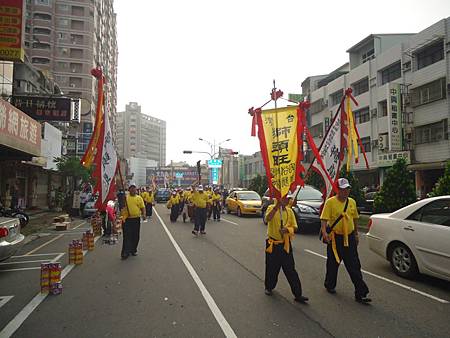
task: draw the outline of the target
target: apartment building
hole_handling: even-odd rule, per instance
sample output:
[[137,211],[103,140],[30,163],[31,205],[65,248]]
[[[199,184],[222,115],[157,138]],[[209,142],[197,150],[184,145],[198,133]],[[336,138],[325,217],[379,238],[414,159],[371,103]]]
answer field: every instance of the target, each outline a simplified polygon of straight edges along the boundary
[[[354,110],[355,121],[371,168],[366,170],[363,160],[353,166],[353,170],[360,180],[362,185],[375,186],[382,184],[385,172],[398,158],[405,158],[411,170],[415,172],[417,195],[422,197],[432,189],[438,178],[443,172],[446,161],[450,159],[449,122],[450,117],[449,84],[450,18],[446,18],[415,34],[371,34],[347,50],[349,54],[349,62],[329,74],[309,77],[302,82],[302,91],[311,103],[308,119],[308,124],[317,144],[321,142],[331,122],[346,88],[352,87],[354,95],[359,104]],[[311,162],[311,154],[306,158]]]
[[91,69],[98,66],[102,68],[106,79],[105,91],[106,105],[110,120],[113,133],[115,135],[117,115],[116,111],[117,99],[117,60],[118,52],[116,32],[116,15],[113,10],[113,0],[26,0],[25,50],[28,60],[37,68],[43,71],[57,82],[64,95],[81,98],[81,124],[72,126],[69,137],[76,138],[76,142],[70,143],[78,145],[73,149],[68,146],[68,153],[83,154],[93,129],[97,99],[96,80],[91,74]]
[[153,160],[157,162],[160,167],[166,165],[166,122],[162,120],[152,117],[141,112],[141,106],[135,102],[130,102],[126,107],[125,111],[118,113],[117,130],[117,149],[120,157],[127,159],[134,157],[145,159]]

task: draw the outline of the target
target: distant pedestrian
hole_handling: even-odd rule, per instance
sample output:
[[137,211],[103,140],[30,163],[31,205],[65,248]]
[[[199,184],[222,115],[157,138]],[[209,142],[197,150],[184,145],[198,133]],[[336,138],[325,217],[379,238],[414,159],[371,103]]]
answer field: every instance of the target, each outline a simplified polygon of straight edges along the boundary
[[168,202],[167,203],[167,208],[169,208],[171,210],[170,215],[170,221],[172,222],[176,222],[179,215],[179,208],[180,198],[176,191],[177,190],[173,190],[170,197]]
[[213,217],[214,221],[220,221],[221,205],[221,195],[218,188],[217,187],[211,197],[212,201],[212,207]]
[[127,259],[130,255],[137,256],[137,249],[139,241],[141,217],[145,220],[146,219],[145,206],[142,197],[137,194],[136,185],[132,183],[129,187],[129,193],[126,197],[126,201],[125,206],[122,210],[122,215],[125,220],[123,227],[123,243],[121,255],[122,259]]
[[116,218],[115,205],[114,201],[111,200],[107,202],[106,213],[106,227],[104,232],[104,236],[110,236],[112,233],[112,227],[114,226]]
[[292,248],[291,239],[294,235],[295,230],[297,226],[295,215],[292,209],[288,206],[290,202],[289,198],[284,197],[268,207],[265,216],[268,223],[267,232],[268,237],[266,241],[266,254],[265,277],[265,291],[266,295],[271,295],[273,290],[276,286],[280,269],[282,268],[296,301],[304,303],[308,301],[308,297],[303,296],[301,282],[295,267],[295,263]]
[[359,216],[355,200],[349,197],[351,186],[346,178],[340,178],[338,181],[338,191],[337,195],[330,198],[326,201],[320,217],[321,219],[321,230],[324,241],[327,243],[327,252],[326,275],[324,285],[327,291],[332,294],[336,293],[335,289],[337,282],[337,277],[338,269],[342,259],[355,287],[355,301],[362,303],[368,303],[372,300],[367,296],[369,290],[362,277],[360,260],[359,259],[357,248],[359,241],[357,223]]
[[202,185],[199,185],[197,188],[193,187],[193,191],[191,199],[195,207],[194,211],[195,215],[194,219],[194,230],[191,232],[195,235],[198,235],[199,231],[202,234],[206,234],[205,230],[205,226],[207,218],[207,208],[209,201],[209,196],[205,193]]

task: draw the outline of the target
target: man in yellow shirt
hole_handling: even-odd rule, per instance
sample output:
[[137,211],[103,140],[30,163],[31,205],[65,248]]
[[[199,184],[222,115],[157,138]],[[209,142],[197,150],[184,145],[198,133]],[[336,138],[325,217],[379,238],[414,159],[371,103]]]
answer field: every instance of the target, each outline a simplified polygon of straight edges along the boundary
[[193,191],[191,196],[191,200],[195,207],[194,212],[194,229],[192,233],[197,236],[200,230],[200,234],[206,234],[205,230],[205,226],[207,217],[207,206],[209,202],[209,196],[205,193],[202,185],[199,185],[197,189],[193,186]]
[[342,259],[355,287],[355,301],[362,303],[368,303],[372,300],[367,296],[369,290],[362,277],[360,261],[358,255],[357,247],[359,240],[358,235],[357,220],[359,216],[357,209],[356,203],[353,199],[349,197],[351,186],[346,178],[340,178],[338,181],[338,191],[337,195],[327,199],[321,214],[321,230],[324,241],[327,242],[327,253],[326,274],[324,286],[329,293],[334,294],[337,281],[337,275],[340,262]]
[[141,215],[145,221],[145,217],[146,219],[145,207],[143,199],[137,193],[136,185],[132,182],[129,187],[129,193],[126,197],[125,207],[123,208],[121,213],[125,220],[123,227],[123,243],[121,255],[122,259],[127,259],[131,253],[131,255],[136,256],[137,254],[137,247],[139,242],[140,230],[140,221]]
[[168,209],[169,207],[171,211],[170,216],[170,221],[172,222],[176,222],[179,215],[179,208],[180,198],[176,190],[173,190],[170,197],[169,201],[167,203]]
[[220,221],[221,203],[221,201],[222,197],[218,188],[217,187],[211,197],[212,202],[212,206],[213,216],[214,221]]
[[152,206],[154,199],[153,192],[150,187],[147,187],[145,191],[141,194],[142,199],[143,198],[146,210],[146,216],[150,218],[152,215]]
[[275,204],[270,205],[267,209],[265,218],[268,222],[266,246],[265,284],[265,291],[266,295],[271,295],[273,290],[276,286],[280,269],[282,268],[291,288],[291,291],[295,297],[295,301],[303,303],[307,302],[309,298],[302,295],[302,286],[297,272],[295,268],[295,263],[292,249],[291,240],[297,227],[295,215],[292,209],[288,206],[290,198],[284,197],[281,202],[275,201]]

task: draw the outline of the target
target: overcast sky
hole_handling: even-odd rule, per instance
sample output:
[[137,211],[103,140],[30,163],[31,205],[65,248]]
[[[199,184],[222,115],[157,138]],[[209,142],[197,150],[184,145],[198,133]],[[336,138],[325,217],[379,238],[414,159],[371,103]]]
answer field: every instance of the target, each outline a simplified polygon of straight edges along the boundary
[[115,10],[117,14],[119,55],[118,70],[118,110],[123,111],[127,102],[139,102],[143,113],[165,120],[167,124],[167,160],[194,162],[209,157],[201,154],[183,155],[182,150],[211,151],[207,144],[198,140],[199,137],[218,143],[226,139],[232,139],[222,145],[244,154],[251,154],[259,150],[258,140],[250,136],[251,119],[247,112],[250,106],[258,107],[268,100],[274,78],[284,93],[301,93],[300,83],[308,76],[329,73],[348,61],[347,49],[372,33],[415,33],[450,15],[450,0],[407,0],[349,1],[251,0],[183,0],[161,1],[135,0],[115,0]]

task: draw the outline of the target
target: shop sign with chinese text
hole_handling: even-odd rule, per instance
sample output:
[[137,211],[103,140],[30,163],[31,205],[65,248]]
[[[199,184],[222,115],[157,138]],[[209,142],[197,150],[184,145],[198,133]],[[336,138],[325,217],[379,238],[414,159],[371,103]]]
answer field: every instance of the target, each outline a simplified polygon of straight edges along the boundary
[[23,43],[24,39],[24,26],[25,22],[24,15],[25,0],[2,0],[0,4],[0,60],[18,61],[23,63],[25,54],[24,52]]
[[387,102],[388,118],[388,142],[390,151],[402,151],[402,124],[401,99],[400,84],[396,83],[390,83],[388,86]]
[[11,99],[11,103],[16,107],[24,112],[31,117],[39,121],[62,121],[67,122],[72,120],[72,113],[71,109],[72,105],[72,99],[63,97],[47,97],[25,96],[13,96]]
[[377,158],[377,163],[379,167],[388,167],[393,166],[398,159],[403,159],[406,161],[406,165],[411,163],[411,152],[409,151],[401,151],[399,152],[393,152],[389,153],[379,154]]
[[41,156],[41,126],[39,122],[33,119],[23,112],[13,106],[8,102],[0,98],[0,144],[35,156]]

